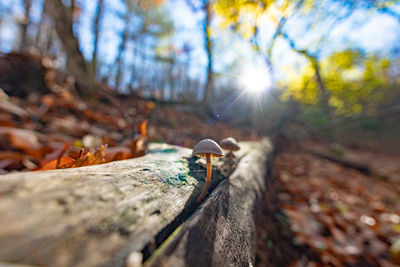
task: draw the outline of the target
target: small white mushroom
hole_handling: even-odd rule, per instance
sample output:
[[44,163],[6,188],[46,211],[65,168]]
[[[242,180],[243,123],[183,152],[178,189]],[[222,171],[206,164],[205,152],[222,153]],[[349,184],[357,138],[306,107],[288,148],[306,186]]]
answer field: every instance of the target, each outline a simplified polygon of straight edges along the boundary
[[237,151],[241,148],[240,147],[237,141],[232,137],[228,137],[223,139],[219,143],[221,147],[222,148],[229,151],[230,152],[226,155],[228,156],[233,155],[233,151]]
[[210,139],[204,139],[199,142],[194,148],[192,154],[192,156],[197,156],[206,158],[207,175],[206,182],[206,183],[201,194],[195,202],[199,203],[203,200],[206,195],[207,194],[211,179],[211,174],[212,170],[211,165],[211,158],[220,157],[224,155],[220,146],[214,141]]
[[230,151],[226,154],[226,158],[225,162],[228,166],[228,173],[231,174],[233,167],[233,166],[235,163],[233,151],[236,151],[240,149],[240,147],[237,141],[232,137],[229,137],[222,139],[219,144],[224,149]]

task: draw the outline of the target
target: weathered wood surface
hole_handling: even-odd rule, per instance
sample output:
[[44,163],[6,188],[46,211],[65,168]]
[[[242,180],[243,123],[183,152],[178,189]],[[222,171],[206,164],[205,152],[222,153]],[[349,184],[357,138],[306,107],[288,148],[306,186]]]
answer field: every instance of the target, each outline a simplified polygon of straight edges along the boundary
[[233,174],[227,179],[223,180],[202,205],[200,209],[174,233],[174,237],[165,244],[165,248],[146,262],[148,266],[248,266],[254,266],[255,260],[255,235],[257,214],[261,207],[266,189],[266,179],[269,168],[268,160],[272,157],[272,146],[268,141],[254,145],[253,148],[242,158]]
[[[202,189],[206,172],[204,166],[206,161],[190,159],[191,149],[164,145],[152,145],[150,149],[150,153],[140,158],[87,167],[40,172],[19,173],[0,176],[0,262],[53,266],[125,266],[126,257],[132,252],[142,252],[145,257],[149,256],[160,243],[195,210],[195,201]],[[250,142],[241,144],[243,148],[237,153],[238,159],[245,159],[254,154],[254,148],[261,156],[265,151],[265,146]],[[223,162],[219,161],[214,169],[211,188],[226,177],[223,173]],[[244,186],[236,181],[232,186]],[[228,206],[233,202],[226,199]],[[253,166],[254,162],[248,162],[249,166]]]

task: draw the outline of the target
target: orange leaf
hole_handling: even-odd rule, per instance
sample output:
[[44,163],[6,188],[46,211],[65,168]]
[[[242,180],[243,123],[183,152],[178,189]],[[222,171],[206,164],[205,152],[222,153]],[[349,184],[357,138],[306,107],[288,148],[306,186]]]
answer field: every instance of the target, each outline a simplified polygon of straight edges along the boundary
[[66,166],[70,166],[74,161],[75,160],[67,156],[62,156],[61,158],[52,160],[53,161],[48,162],[45,164],[39,169],[37,169],[37,171],[50,170],[56,169],[59,168],[69,168]]
[[22,161],[23,155],[18,152],[12,151],[0,151],[0,160],[4,160],[9,159]]
[[52,160],[60,158],[65,152],[69,147],[70,145],[70,143],[66,142],[68,143],[65,143],[61,146],[45,156],[45,160],[44,165],[47,162],[52,161]]
[[33,131],[22,129],[13,128],[1,127],[0,132],[7,134],[8,139],[11,145],[16,148],[22,150],[27,154],[37,158],[41,157],[43,153],[41,148],[41,144],[39,142],[37,134]]
[[138,138],[133,140],[130,144],[130,146],[132,157],[139,157],[144,155],[145,154],[146,146],[146,138],[145,138],[141,136],[141,137]]
[[108,148],[107,149],[105,157],[106,161],[109,162],[119,160],[127,159],[131,158],[131,152],[129,148],[124,146],[118,146],[114,147]]
[[147,120],[144,120],[144,121],[140,123],[138,129],[139,127],[139,133],[142,137],[146,137],[147,135]]
[[43,104],[49,107],[53,106],[55,102],[54,96],[50,95],[46,95],[44,96],[43,96],[41,100]]
[[79,167],[86,166],[90,165],[101,164],[106,162],[105,157],[105,151],[106,147],[105,145],[101,145],[93,154],[92,152],[88,152],[86,155],[82,156],[84,154],[82,153],[81,152],[80,158],[73,163],[71,167]]

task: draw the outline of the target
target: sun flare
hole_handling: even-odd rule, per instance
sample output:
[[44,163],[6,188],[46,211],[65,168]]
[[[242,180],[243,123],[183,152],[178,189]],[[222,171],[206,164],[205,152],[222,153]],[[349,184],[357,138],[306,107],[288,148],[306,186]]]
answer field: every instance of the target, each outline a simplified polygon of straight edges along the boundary
[[255,93],[256,92],[260,92],[266,89],[271,86],[271,84],[268,72],[269,71],[264,68],[259,68],[249,67],[251,68],[246,68],[241,76],[240,75],[239,81],[246,91]]

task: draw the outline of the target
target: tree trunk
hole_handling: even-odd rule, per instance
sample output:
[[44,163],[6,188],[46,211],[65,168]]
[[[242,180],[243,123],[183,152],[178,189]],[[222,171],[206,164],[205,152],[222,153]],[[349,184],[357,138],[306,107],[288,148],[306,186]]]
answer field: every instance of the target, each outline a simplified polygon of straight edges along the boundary
[[124,22],[125,24],[125,28],[122,35],[122,39],[118,50],[118,54],[115,63],[115,65],[117,68],[116,76],[115,81],[115,88],[118,89],[119,89],[120,84],[122,75],[123,63],[122,56],[126,48],[127,40],[128,40],[129,28],[129,15],[127,15]]
[[[63,44],[64,50],[67,56],[67,71],[71,74],[76,77],[78,81],[87,91],[93,87],[93,82],[91,73],[87,68],[85,60],[81,51],[80,51],[78,39],[74,36],[73,31],[73,19],[71,10],[64,5],[61,0],[48,0],[48,15],[52,17],[55,22],[55,29],[59,38]],[[82,90],[81,93],[85,93]]]
[[[315,71],[315,75],[321,94],[320,103],[324,112],[328,118],[328,125],[331,126],[334,124],[335,120],[334,112],[329,104],[329,94],[322,77],[321,75],[320,66],[318,60],[314,57],[307,55],[310,60],[313,66]],[[332,127],[328,134],[329,137],[333,139],[331,140],[335,142],[339,140],[339,134],[336,128]]]
[[137,65],[136,67],[138,56],[138,50],[137,48],[138,42],[136,38],[134,39],[133,54],[133,60],[131,68],[130,80],[129,85],[129,93],[132,94],[133,94],[135,89],[136,89],[136,85],[135,85],[137,78],[136,80],[137,70]]
[[71,4],[70,5],[70,9],[72,20],[73,24],[74,22],[74,13],[76,10],[76,1],[74,0],[70,0]]
[[[298,49],[295,44],[295,42],[285,33],[279,30],[279,34],[288,41],[291,48],[296,52],[305,56],[311,63],[314,69],[315,73],[315,77],[321,94],[320,103],[325,114],[329,120],[327,124],[332,125],[335,119],[332,109],[329,104],[329,94],[324,81],[321,74],[318,58],[310,54],[310,52],[304,49]],[[328,135],[336,141],[337,137],[337,132],[333,127],[332,130]]]
[[94,42],[93,46],[94,46],[93,50],[92,61],[92,70],[94,77],[95,78],[96,78],[97,68],[97,56],[99,40],[100,25],[103,12],[103,10],[104,0],[98,0],[97,8],[96,13],[94,25]]
[[43,28],[45,24],[44,21],[45,23],[46,13],[47,15],[48,4],[49,0],[44,0],[42,7],[42,10],[40,20],[38,26],[37,26],[38,28],[35,41],[35,47],[41,52],[43,52],[43,49],[41,45],[41,38],[43,30]]
[[332,111],[329,105],[329,95],[326,88],[325,83],[321,75],[319,62],[318,61],[315,57],[313,57],[308,54],[306,54],[306,56],[311,62],[315,72],[315,76],[321,93],[321,98],[320,102],[324,111],[329,118],[329,119],[333,119],[333,116]]
[[21,37],[20,50],[22,51],[26,49],[28,45],[27,42],[28,41],[27,30],[30,23],[30,13],[32,5],[32,4],[31,0],[24,0],[24,7],[25,9],[24,20],[21,24]]
[[169,82],[170,100],[174,100],[175,98],[175,79],[174,74],[175,62],[175,58],[173,57],[169,66],[168,73],[169,78]]
[[205,15],[203,26],[204,43],[208,61],[207,68],[207,79],[204,93],[202,102],[205,109],[208,114],[212,115],[212,110],[211,106],[210,99],[213,95],[213,63],[212,44],[210,36],[211,13],[211,7],[209,2],[206,2],[203,8]]

